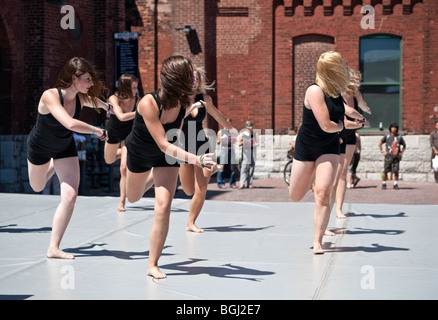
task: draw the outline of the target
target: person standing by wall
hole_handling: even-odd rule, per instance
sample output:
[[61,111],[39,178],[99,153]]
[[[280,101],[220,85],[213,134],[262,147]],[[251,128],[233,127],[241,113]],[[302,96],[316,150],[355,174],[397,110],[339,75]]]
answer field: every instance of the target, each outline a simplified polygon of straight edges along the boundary
[[256,149],[258,145],[258,141],[259,137],[253,130],[253,124],[251,120],[245,122],[246,127],[239,136],[239,144],[242,148],[242,157],[240,175],[240,184],[239,189],[243,189],[246,181],[248,188],[253,188],[253,179],[255,167]]
[[432,166],[434,170],[434,174],[435,182],[437,182],[438,184],[438,120],[436,120],[435,123],[435,130],[430,133],[430,143],[432,150]]
[[[234,147],[237,139],[231,132],[225,128],[219,130],[217,134],[217,144],[220,144],[220,158],[219,162],[222,166],[217,173],[217,183],[218,187],[222,189],[226,189],[224,175],[224,171],[227,166],[230,171],[230,188],[236,188],[236,165],[235,151]],[[227,122],[231,124],[231,119],[227,117]]]
[[[389,134],[385,136],[380,140],[379,147],[380,151],[384,156],[384,170],[382,176],[382,189],[386,189],[387,174],[391,171],[394,175],[393,179],[394,181],[393,189],[397,189],[399,188],[398,184],[400,164],[401,159],[403,154],[406,149],[406,144],[402,136],[398,132],[399,128],[397,123],[390,123],[389,130]],[[383,151],[383,145],[385,145],[384,149]]]

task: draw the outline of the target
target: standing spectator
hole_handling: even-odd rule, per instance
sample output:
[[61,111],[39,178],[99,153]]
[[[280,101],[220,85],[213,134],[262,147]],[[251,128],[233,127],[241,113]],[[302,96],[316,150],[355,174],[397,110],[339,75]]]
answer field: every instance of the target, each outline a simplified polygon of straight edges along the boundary
[[347,178],[348,182],[347,188],[353,188],[357,185],[360,180],[360,178],[356,176],[356,171],[358,164],[360,160],[361,146],[360,136],[358,131],[357,129],[355,133],[356,139],[356,147],[354,152],[353,157],[349,166],[348,179]]
[[255,166],[256,148],[258,145],[258,138],[257,134],[253,130],[253,125],[251,119],[246,122],[246,127],[243,131],[239,136],[239,146],[242,146],[242,160],[241,165],[240,184],[239,189],[243,189],[245,182],[247,182],[247,188],[253,188],[252,184]]
[[[230,170],[230,188],[236,188],[235,167],[235,153],[234,146],[236,141],[236,137],[231,134],[230,131],[224,128],[218,131],[217,136],[217,144],[220,144],[221,147],[220,152],[220,161],[219,161],[222,166],[217,173],[217,181],[218,187],[222,189],[226,189],[224,177],[223,176],[226,165],[228,165]],[[227,117],[227,122],[231,124],[231,119]]]
[[[379,144],[379,148],[381,152],[385,157],[384,162],[384,171],[382,177],[382,189],[386,189],[386,185],[387,175],[391,170],[394,174],[394,189],[398,189],[399,168],[399,164],[403,154],[406,149],[406,145],[404,140],[402,136],[398,132],[398,123],[391,123],[389,127],[389,134],[385,136],[381,139]],[[384,143],[385,145],[385,150],[381,150]]]
[[432,166],[434,170],[435,178],[435,182],[437,182],[438,184],[438,163],[437,165],[438,159],[438,120],[436,120],[435,123],[435,130],[430,133],[430,143],[432,150],[432,157],[431,155],[432,161]]

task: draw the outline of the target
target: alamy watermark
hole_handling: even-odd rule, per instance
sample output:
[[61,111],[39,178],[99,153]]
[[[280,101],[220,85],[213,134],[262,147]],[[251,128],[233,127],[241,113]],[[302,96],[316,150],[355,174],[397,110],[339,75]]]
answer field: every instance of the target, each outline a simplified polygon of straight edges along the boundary
[[62,289],[67,290],[74,290],[75,288],[75,270],[73,266],[69,265],[64,265],[61,269],[60,273],[65,274],[61,279],[60,284],[60,285]]
[[375,271],[373,266],[369,265],[365,265],[361,267],[361,274],[364,274],[360,281],[361,288],[365,290],[371,290],[375,289]]
[[[375,28],[375,21],[376,17],[374,7],[370,5],[366,5],[361,7],[361,11],[360,12],[365,15],[361,18],[361,20],[360,24],[362,29],[370,29],[374,30]],[[382,27],[383,21],[387,19],[387,17],[385,17],[380,20],[379,32],[380,31]]]
[[62,6],[61,7],[61,14],[65,14],[61,19],[60,24],[61,28],[65,30],[70,29],[75,29],[75,11],[73,6],[69,5],[64,5]]
[[[186,133],[188,137],[185,137],[185,133],[179,129],[172,129],[166,132],[166,137],[168,141],[175,141],[173,145],[180,148],[175,150],[181,154],[172,155],[172,152],[166,152],[165,156],[167,163],[172,164],[178,162],[177,158],[184,158],[184,150],[190,153],[201,155],[207,153],[215,153],[218,143],[217,134],[213,129],[205,128],[197,133],[196,126],[196,121],[189,121]],[[238,137],[248,134],[246,129],[242,129],[236,136],[229,135],[230,141],[228,145],[228,138],[224,139],[220,137],[219,148],[222,151],[231,152],[231,149],[238,150],[247,155],[253,152],[253,157],[263,161],[258,163],[258,169],[264,171],[269,172],[273,170],[274,164],[274,140],[273,129],[265,129],[263,133],[261,129],[254,129],[252,135],[258,142],[248,143],[238,147]],[[239,164],[240,155],[231,158],[231,163],[221,161],[220,164]],[[228,159],[228,156],[222,156],[223,159]]]

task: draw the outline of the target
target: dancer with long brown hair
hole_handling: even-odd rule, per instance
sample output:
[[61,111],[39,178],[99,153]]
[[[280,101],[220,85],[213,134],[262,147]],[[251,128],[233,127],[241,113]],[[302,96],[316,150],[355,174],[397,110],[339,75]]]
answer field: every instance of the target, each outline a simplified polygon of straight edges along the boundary
[[[229,130],[236,137],[238,133],[219,110],[215,106],[211,97],[207,94],[207,90],[212,90],[213,86],[206,84],[206,78],[204,68],[197,67],[194,72],[194,87],[196,94],[189,97],[191,104],[201,101],[205,101],[205,108],[197,109],[193,110],[185,119],[182,129],[182,142],[186,151],[197,154],[202,154],[210,150],[216,145],[210,142],[209,138],[215,139],[215,135],[209,137],[203,127],[203,122],[208,112],[216,121]],[[208,185],[211,176],[217,168],[210,170],[188,163],[181,164],[179,175],[182,187],[184,191],[187,195],[193,195],[190,204],[189,216],[185,230],[200,233],[205,231],[194,224],[202,209],[205,199]]]
[[111,114],[107,125],[108,135],[109,137],[105,144],[104,155],[106,164],[111,164],[120,158],[120,179],[119,183],[120,189],[120,199],[117,212],[125,212],[126,188],[126,157],[127,153],[125,144],[125,140],[132,128],[134,116],[138,101],[138,80],[134,75],[128,74],[123,74],[118,81],[118,87],[115,94],[110,96],[108,100],[113,107],[113,114]]
[[155,198],[154,219],[150,234],[150,244],[148,269],[147,274],[158,279],[167,277],[158,267],[158,262],[168,233],[171,207],[176,187],[180,162],[187,162],[203,168],[211,169],[214,164],[211,154],[196,155],[185,151],[177,146],[177,129],[181,127],[183,119],[195,109],[204,107],[205,103],[201,100],[191,105],[188,97],[195,94],[194,84],[194,66],[190,59],[182,56],[171,56],[162,63],[160,74],[160,88],[154,92],[145,95],[139,103],[136,113],[132,130],[125,141],[127,149],[127,182],[126,189],[128,201],[133,202],[140,200],[143,195],[153,184],[155,191]]
[[93,65],[83,58],[76,57],[69,60],[61,70],[54,88],[44,91],[38,103],[38,113],[36,123],[29,135],[27,145],[27,155],[29,182],[34,191],[39,192],[43,190],[48,180],[56,173],[60,182],[60,191],[61,201],[56,210],[53,220],[51,238],[47,254],[47,258],[56,258],[73,259],[74,256],[61,250],[60,243],[71,218],[78,193],[80,174],[78,157],[73,132],[88,134],[95,134],[105,141],[107,137],[106,130],[86,123],[79,120],[81,112],[83,106],[103,109],[109,112],[110,106],[99,99],[103,92],[104,86],[100,80]]

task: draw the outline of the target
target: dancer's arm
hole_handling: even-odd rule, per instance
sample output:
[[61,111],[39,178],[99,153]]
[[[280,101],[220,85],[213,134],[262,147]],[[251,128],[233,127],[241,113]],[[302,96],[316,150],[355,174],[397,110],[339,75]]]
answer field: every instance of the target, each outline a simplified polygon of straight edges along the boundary
[[204,97],[205,105],[207,112],[221,125],[230,132],[233,137],[237,137],[238,135],[238,131],[228,122],[226,118],[222,113],[221,111],[216,108],[211,97],[208,95],[204,94],[203,97]]
[[129,112],[124,112],[119,104],[119,100],[116,95],[112,95],[108,100],[109,102],[113,107],[113,112],[120,121],[128,121],[134,119],[135,115],[135,111]]
[[368,112],[366,113],[371,114],[371,110],[369,106],[368,106],[366,102],[363,98],[362,93],[359,91],[358,90],[355,96],[358,103],[359,108],[365,112]]
[[83,98],[83,96],[80,96],[81,101],[83,106],[85,107],[94,108],[99,108],[104,110],[107,112],[112,112],[112,106],[98,98],[95,99],[96,105],[93,105],[91,98]]
[[159,110],[157,105],[152,96],[148,94],[139,102],[138,111],[142,116],[147,127],[151,135],[161,151],[179,160],[202,167],[210,168],[215,164],[212,159],[212,154],[208,154],[200,156],[196,156],[195,154],[189,153],[173,144],[168,141],[166,137],[166,133],[162,124],[159,118]]
[[322,130],[328,133],[334,133],[342,131],[343,127],[342,120],[337,123],[330,120],[330,116],[324,97],[324,93],[320,87],[315,85],[311,85],[306,91],[305,98],[305,107],[311,109],[318,123]]
[[345,114],[351,118],[357,119],[360,120],[364,120],[364,116],[361,114],[356,110],[352,107],[351,107],[345,103],[344,102]]
[[44,92],[41,98],[41,102],[49,111],[53,116],[57,120],[67,129],[78,133],[89,134],[95,134],[100,137],[106,138],[106,130],[98,127],[95,127],[80,120],[78,120],[70,116],[63,106],[61,104],[59,100],[59,96],[56,90],[49,89]]

